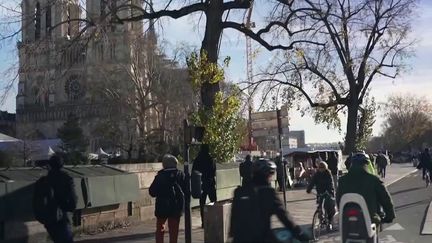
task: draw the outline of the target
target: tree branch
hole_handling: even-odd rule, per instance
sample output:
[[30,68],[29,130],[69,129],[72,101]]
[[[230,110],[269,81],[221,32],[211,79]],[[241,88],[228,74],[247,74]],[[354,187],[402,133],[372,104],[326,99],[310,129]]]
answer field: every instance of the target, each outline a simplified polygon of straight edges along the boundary
[[261,36],[263,33],[267,33],[268,31],[271,27],[276,25],[281,26],[282,22],[272,22],[272,24],[269,24],[266,28],[262,29],[256,33],[251,30],[248,28],[243,24],[236,23],[236,22],[227,21],[222,23],[222,28],[231,28],[239,31],[243,33],[260,44],[265,48],[270,51],[277,50],[291,50],[293,49],[295,44],[302,43],[306,43],[318,45],[324,45],[324,43],[314,42],[316,41],[302,40],[294,41],[292,42],[288,45],[272,45],[262,38]]
[[142,14],[138,16],[132,16],[124,18],[117,19],[121,22],[126,21],[124,22],[129,22],[138,21],[146,19],[156,19],[162,17],[170,17],[176,19],[183,17],[190,14],[194,12],[203,11],[207,10],[207,3],[201,2],[202,3],[197,3],[186,6],[176,10],[166,10],[166,9],[154,12],[148,12],[142,8],[136,5],[131,4],[127,4],[121,5],[116,10],[125,9],[134,9],[138,10],[142,12]]

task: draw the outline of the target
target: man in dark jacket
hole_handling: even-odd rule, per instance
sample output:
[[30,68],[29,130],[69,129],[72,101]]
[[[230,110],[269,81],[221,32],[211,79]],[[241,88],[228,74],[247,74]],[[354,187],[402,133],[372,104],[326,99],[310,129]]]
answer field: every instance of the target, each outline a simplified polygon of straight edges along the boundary
[[168,219],[170,243],[177,243],[180,219],[184,209],[184,192],[186,187],[185,184],[185,174],[181,171],[177,169],[177,159],[173,155],[165,154],[162,160],[163,169],[159,171],[149,189],[149,193],[152,197],[156,197],[155,214],[157,219],[156,226],[156,243],[163,243],[164,240],[165,224]]
[[375,160],[376,165],[378,169],[378,175],[379,175],[383,178],[385,178],[386,172],[386,168],[388,164],[388,160],[385,156],[381,151],[379,151],[377,156]]
[[284,183],[285,183],[286,186],[286,177],[284,182],[284,170],[286,166],[285,165],[284,161],[282,161],[280,156],[279,156],[275,158],[276,170],[276,179],[278,184],[279,190],[279,191],[283,191],[283,187]]
[[229,233],[233,238],[233,243],[268,242],[275,242],[271,227],[271,219],[272,215],[276,215],[286,228],[290,230],[297,239],[304,241],[311,239],[293,220],[285,209],[275,190],[271,187],[270,183],[277,167],[273,162],[263,159],[261,159],[253,163],[253,174],[252,183],[246,186],[239,187],[235,190],[234,195],[231,212],[231,221]]
[[204,216],[204,207],[206,203],[207,195],[212,203],[217,201],[216,192],[216,165],[211,157],[209,153],[209,146],[206,144],[202,144],[198,155],[195,159],[193,163],[192,170],[198,171],[203,175],[201,176],[202,182],[202,193],[199,201],[200,205],[200,209],[202,224],[203,228]]
[[48,162],[48,169],[49,171],[47,177],[48,181],[52,187],[54,192],[54,196],[57,203],[62,212],[62,218],[58,222],[44,225],[47,231],[54,243],[73,243],[73,237],[69,218],[67,213],[73,212],[76,208],[77,200],[77,196],[75,192],[75,186],[72,177],[67,174],[66,172],[61,170],[63,167],[63,159],[57,155],[53,155]]
[[[395,217],[394,207],[389,193],[381,180],[375,175],[368,173],[367,166],[370,162],[368,156],[363,153],[357,153],[351,157],[351,166],[348,173],[340,178],[336,196],[338,206],[342,196],[347,193],[356,193],[361,195],[365,199],[371,218],[372,222],[379,224],[380,222],[385,223],[391,223]],[[381,218],[379,210],[379,206],[383,208],[385,216]]]
[[328,153],[328,158],[327,160],[328,168],[331,172],[335,188],[336,186],[337,188],[338,178],[338,163],[339,159],[338,158],[338,153],[335,151],[331,151],[329,152]]
[[429,175],[431,176],[432,164],[432,159],[429,152],[429,148],[425,148],[423,153],[422,151],[421,155],[420,153],[419,164],[417,167],[418,169],[422,169],[423,173],[423,179],[425,179],[426,171],[427,170],[429,171]]
[[252,165],[251,156],[249,155],[247,155],[244,162],[240,164],[239,169],[240,176],[242,177],[242,185],[244,186],[250,183],[251,183],[252,177]]

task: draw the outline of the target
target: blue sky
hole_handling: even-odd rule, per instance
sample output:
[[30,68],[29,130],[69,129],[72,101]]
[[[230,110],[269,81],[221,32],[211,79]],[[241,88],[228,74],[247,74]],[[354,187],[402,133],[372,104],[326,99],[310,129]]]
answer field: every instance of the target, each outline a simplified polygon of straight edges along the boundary
[[[414,23],[414,37],[420,41],[416,46],[416,56],[410,59],[411,70],[394,80],[388,79],[381,79],[373,81],[371,94],[375,97],[378,102],[384,102],[389,95],[395,93],[403,93],[407,92],[412,94],[429,96],[432,91],[432,82],[429,80],[432,74],[432,65],[430,57],[432,56],[432,29],[429,27],[432,22],[432,1],[424,0],[420,0],[418,16]],[[203,35],[202,26],[196,25],[197,21],[197,16],[187,17],[178,20],[168,19],[162,20],[163,29],[159,31],[159,37],[164,40],[168,55],[172,54],[172,49],[185,43],[194,47],[199,48]],[[235,82],[245,80],[246,78],[245,38],[233,31],[225,31],[223,37],[220,52],[220,57],[231,56],[231,63],[226,72],[228,79]],[[328,130],[325,125],[316,125],[308,115],[302,118],[298,112],[291,111],[291,130],[306,130],[306,142],[329,142],[342,141],[346,124],[344,119],[342,119],[342,134],[335,130]],[[15,40],[1,43],[0,48],[0,70],[4,71],[8,67],[17,61]],[[271,54],[254,43],[254,48],[259,54],[256,59],[254,66],[255,73],[265,67],[269,60]],[[15,112],[15,98],[13,93],[2,106],[2,109],[11,112]],[[374,127],[374,134],[377,135],[381,132],[381,126],[383,119],[378,113],[377,121]],[[265,11],[259,11],[253,18],[257,19],[262,18]]]

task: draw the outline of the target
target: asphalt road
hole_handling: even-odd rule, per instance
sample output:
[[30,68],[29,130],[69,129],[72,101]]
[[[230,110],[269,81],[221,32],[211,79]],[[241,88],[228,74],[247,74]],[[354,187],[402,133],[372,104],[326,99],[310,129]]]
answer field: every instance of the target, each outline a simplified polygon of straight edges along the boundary
[[[432,199],[432,186],[426,188],[421,176],[417,171],[388,186],[388,189],[392,196],[396,212],[396,218],[393,223],[384,225],[384,230],[379,235],[380,243],[428,243],[432,242],[432,235],[421,235],[422,229],[428,209],[430,203]],[[320,242],[340,242],[341,240],[337,232],[319,241]]]

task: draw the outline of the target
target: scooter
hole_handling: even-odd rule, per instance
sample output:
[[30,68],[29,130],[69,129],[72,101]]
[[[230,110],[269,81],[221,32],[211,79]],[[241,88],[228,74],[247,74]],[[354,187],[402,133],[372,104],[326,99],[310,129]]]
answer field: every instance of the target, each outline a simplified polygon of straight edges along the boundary
[[352,193],[347,193],[342,196],[340,203],[339,219],[340,231],[343,243],[378,243],[378,234],[377,225],[371,222],[371,218],[368,210],[367,205],[364,199],[360,194]]

